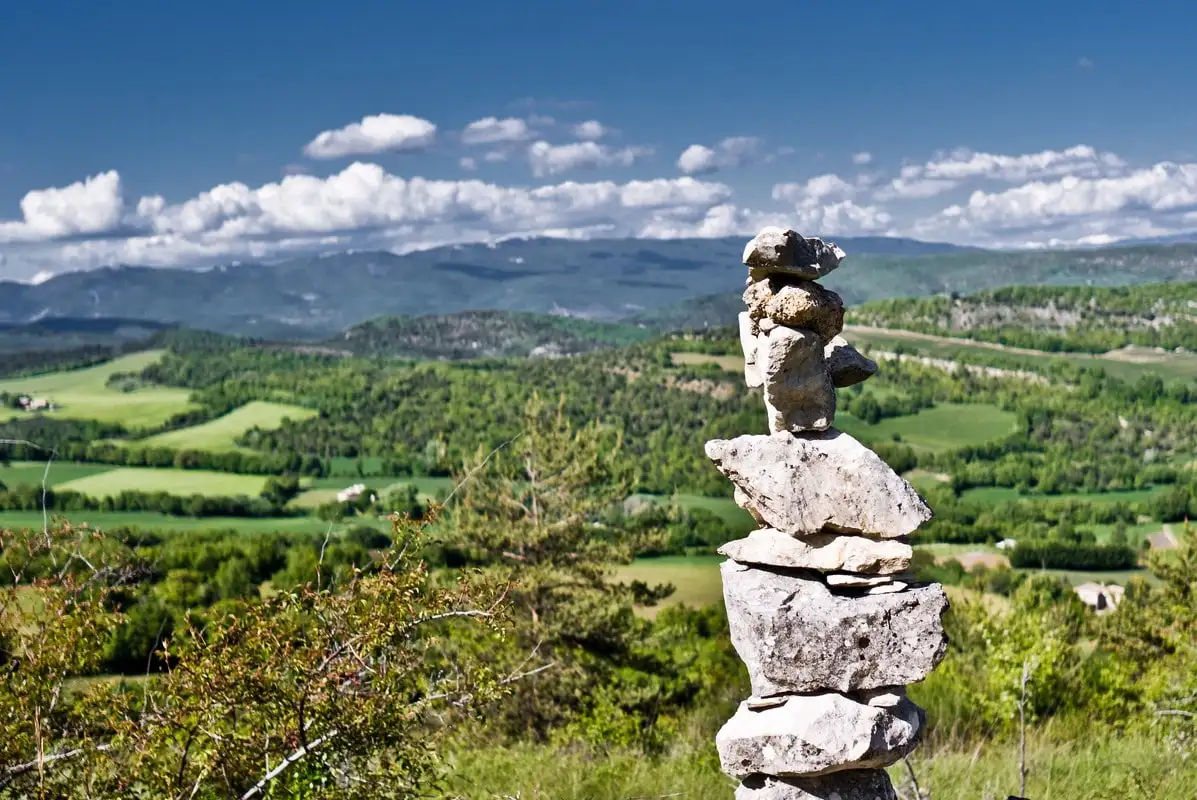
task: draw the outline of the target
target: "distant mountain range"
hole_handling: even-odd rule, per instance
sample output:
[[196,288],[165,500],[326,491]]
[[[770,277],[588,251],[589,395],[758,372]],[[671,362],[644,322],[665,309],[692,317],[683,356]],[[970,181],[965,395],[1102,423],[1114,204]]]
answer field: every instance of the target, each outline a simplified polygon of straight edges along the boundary
[[[636,240],[515,239],[496,245],[460,245],[407,254],[360,252],[193,270],[125,266],[62,274],[37,285],[0,281],[0,324],[19,325],[58,318],[122,318],[278,340],[327,340],[360,323],[380,317],[440,315],[470,310],[523,311],[601,321],[626,320],[649,329],[730,323],[734,297],[743,287],[745,271],[740,261],[745,239]],[[1197,245],[1152,245],[1094,250],[1035,252],[997,252],[883,237],[839,238],[850,258],[824,282],[852,304],[885,297],[971,291],[1013,284],[1120,284],[1197,278]]]

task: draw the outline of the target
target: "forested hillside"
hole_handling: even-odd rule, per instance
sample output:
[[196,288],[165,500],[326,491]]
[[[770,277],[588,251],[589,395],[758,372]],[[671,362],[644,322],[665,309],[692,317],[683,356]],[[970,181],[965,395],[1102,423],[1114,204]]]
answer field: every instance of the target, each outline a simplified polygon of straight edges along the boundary
[[1197,351],[1197,282],[1176,282],[1117,287],[1073,286],[1015,286],[962,296],[950,295],[875,301],[850,311],[850,322],[863,325],[910,330],[929,334],[960,337],[1038,350],[1101,353],[1129,346]]

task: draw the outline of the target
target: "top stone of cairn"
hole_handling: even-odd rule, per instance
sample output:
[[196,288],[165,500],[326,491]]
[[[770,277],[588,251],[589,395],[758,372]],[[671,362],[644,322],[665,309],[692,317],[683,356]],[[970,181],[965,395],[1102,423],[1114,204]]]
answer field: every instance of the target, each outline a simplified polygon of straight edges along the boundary
[[824,243],[821,239],[804,237],[793,230],[770,226],[762,229],[746,246],[743,256],[743,263],[748,266],[750,281],[757,281],[773,275],[786,275],[808,280],[815,280],[828,274],[839,266],[846,255],[835,243]]

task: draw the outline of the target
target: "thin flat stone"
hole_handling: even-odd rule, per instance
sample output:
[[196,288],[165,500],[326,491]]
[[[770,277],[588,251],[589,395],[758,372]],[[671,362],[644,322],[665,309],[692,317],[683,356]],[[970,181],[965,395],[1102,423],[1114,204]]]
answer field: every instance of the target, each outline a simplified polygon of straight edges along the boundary
[[848,692],[904,685],[923,680],[945,656],[947,641],[941,618],[949,603],[941,586],[934,584],[887,595],[846,596],[833,593],[822,581],[745,566],[729,560],[721,565],[723,589],[732,644],[747,668],[754,697],[764,698],[784,694],[834,691]]
[[826,583],[832,587],[874,587],[893,582],[891,578],[884,576],[876,576],[845,574],[830,574],[826,576]]
[[884,539],[907,537],[932,516],[930,511],[914,489],[873,452],[848,435],[832,428],[826,431],[794,434],[746,435],[727,440],[716,439],[706,442],[705,453],[739,490],[736,502],[770,527],[797,536],[823,532],[856,533]]
[[907,570],[913,555],[912,547],[907,543],[891,540],[875,540],[860,536],[821,533],[798,537],[789,535],[771,528],[764,528],[750,532],[747,537],[727,543],[718,548],[719,553],[740,563],[771,566],[793,569],[809,569],[827,572],[843,571],[872,575],[891,575]]

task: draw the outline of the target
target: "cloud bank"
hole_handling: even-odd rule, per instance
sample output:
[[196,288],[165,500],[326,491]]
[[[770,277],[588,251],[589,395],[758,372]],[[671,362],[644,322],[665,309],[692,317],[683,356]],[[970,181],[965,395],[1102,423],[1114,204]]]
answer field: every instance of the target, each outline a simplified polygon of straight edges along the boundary
[[[232,181],[171,202],[161,195],[127,196],[119,172],[110,169],[66,185],[28,190],[15,213],[0,213],[0,275],[29,279],[52,272],[118,263],[187,266],[366,247],[402,251],[455,242],[493,241],[512,236],[677,238],[750,235],[766,223],[792,226],[811,236],[892,235],[993,247],[1057,247],[1111,243],[1127,237],[1162,236],[1197,230],[1197,163],[1158,162],[1138,165],[1086,144],[1022,154],[988,153],[960,147],[889,165],[865,151],[840,154],[849,171],[805,175],[791,160],[784,171],[795,178],[750,190],[734,185],[733,169],[768,160],[793,148],[766,151],[759,137],[741,136],[683,149],[675,165],[681,177],[654,177],[654,147],[610,144],[611,128],[595,119],[487,117],[466,124],[449,143],[438,143],[436,124],[410,115],[380,114],[317,135],[301,149],[311,160],[348,159],[325,174],[311,174],[304,165],[287,164],[280,179],[254,186]],[[460,179],[419,177],[419,163],[399,174],[370,160],[381,153],[426,151],[434,145],[456,165]],[[510,185],[487,178],[492,170],[522,170],[534,179],[532,185]]]

